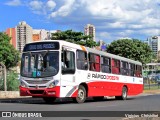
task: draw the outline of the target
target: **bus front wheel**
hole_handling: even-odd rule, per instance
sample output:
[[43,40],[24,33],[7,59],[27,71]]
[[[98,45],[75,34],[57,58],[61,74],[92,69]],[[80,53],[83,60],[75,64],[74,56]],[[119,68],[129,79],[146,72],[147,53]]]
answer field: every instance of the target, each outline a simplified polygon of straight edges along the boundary
[[75,100],[74,101],[78,102],[76,103],[81,103],[85,102],[86,98],[86,90],[84,86],[82,85],[80,85],[78,89],[77,97],[73,99]]
[[120,96],[116,96],[114,97],[118,100],[126,100],[127,98],[127,96],[128,92],[127,87],[124,86],[122,89],[122,95]]

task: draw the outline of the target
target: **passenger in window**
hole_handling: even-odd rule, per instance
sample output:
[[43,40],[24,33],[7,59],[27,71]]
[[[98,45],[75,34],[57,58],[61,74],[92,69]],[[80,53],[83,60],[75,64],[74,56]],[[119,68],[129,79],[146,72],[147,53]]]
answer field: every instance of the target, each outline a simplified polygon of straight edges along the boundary
[[95,68],[94,63],[91,63],[90,66],[90,70],[95,71]]
[[55,58],[52,56],[51,56],[47,59],[51,61],[49,62],[45,61],[47,62],[43,65],[42,71],[45,72],[52,72],[56,73],[58,69],[57,64],[55,64],[57,60],[57,58]]
[[46,71],[48,72],[52,72],[56,73],[57,70],[52,66],[47,66]]

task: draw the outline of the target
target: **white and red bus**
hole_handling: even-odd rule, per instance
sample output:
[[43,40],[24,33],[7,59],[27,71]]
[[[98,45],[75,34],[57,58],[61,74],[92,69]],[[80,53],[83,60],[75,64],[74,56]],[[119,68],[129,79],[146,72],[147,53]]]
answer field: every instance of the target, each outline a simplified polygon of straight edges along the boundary
[[121,99],[125,100],[128,95],[136,95],[142,93],[143,89],[142,67],[142,63],[122,57],[101,51],[68,42],[60,40],[45,40],[45,41],[30,43],[25,45],[23,52],[21,61],[20,94],[22,96],[26,96],[41,97],[47,102],[53,102],[57,98],[72,97],[77,103],[83,103],[87,97],[93,97],[95,100],[104,98],[104,96],[115,96],[116,99]]

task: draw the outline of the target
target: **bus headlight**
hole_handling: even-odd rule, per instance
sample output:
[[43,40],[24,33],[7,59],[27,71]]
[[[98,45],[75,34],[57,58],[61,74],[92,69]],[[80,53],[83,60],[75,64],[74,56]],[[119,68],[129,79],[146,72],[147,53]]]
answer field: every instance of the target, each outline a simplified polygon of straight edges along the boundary
[[52,88],[56,86],[59,82],[58,80],[54,80],[53,82],[49,84],[48,88]]
[[22,80],[20,83],[21,87],[27,87],[27,86]]
[[48,88],[52,88],[56,86],[55,85],[53,81],[52,84],[51,82]]

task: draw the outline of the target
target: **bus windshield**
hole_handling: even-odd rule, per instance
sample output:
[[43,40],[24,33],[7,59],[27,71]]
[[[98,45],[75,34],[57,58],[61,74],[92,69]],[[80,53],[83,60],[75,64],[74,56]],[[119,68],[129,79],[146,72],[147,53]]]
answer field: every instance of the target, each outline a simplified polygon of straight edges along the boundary
[[41,52],[31,52],[23,53],[22,57],[21,66],[21,75],[25,77],[36,78],[48,77],[53,76],[57,74],[59,70],[59,52],[57,51],[45,51]]

